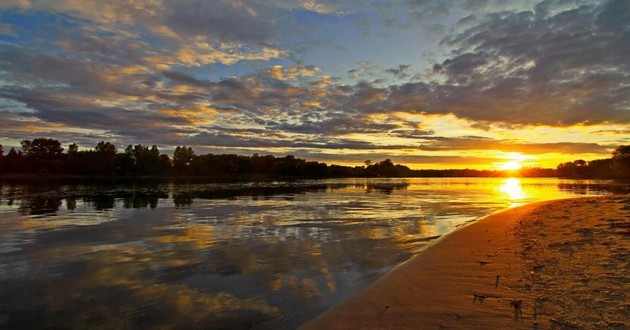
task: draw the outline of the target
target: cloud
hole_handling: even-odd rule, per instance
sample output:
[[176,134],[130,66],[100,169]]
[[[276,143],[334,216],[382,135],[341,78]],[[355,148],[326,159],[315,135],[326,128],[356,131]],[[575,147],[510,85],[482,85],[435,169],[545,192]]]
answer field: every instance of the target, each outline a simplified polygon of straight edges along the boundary
[[528,154],[562,153],[569,154],[600,153],[607,153],[609,146],[601,145],[597,143],[578,143],[568,142],[546,143],[530,143],[507,140],[499,140],[491,138],[471,136],[469,137],[451,137],[429,136],[424,136],[420,138],[425,141],[421,145],[420,149],[427,151],[446,151],[469,150],[493,150],[507,152],[518,152]]
[[347,14],[343,10],[334,8],[333,5],[320,0],[301,0],[299,2],[303,9],[317,13],[322,14],[343,15]]
[[401,64],[396,68],[392,68],[385,70],[385,72],[389,73],[400,79],[403,79],[409,77],[409,76],[410,75],[405,72],[410,68],[410,65],[405,65]]
[[358,61],[357,64],[359,65],[355,68],[351,69],[347,71],[347,74],[352,78],[357,78],[363,76],[374,76],[375,74],[376,69],[378,69],[378,65],[369,61]]
[[592,132],[592,134],[611,135],[625,135],[630,136],[630,129],[625,129],[627,130],[600,130]]
[[297,65],[286,67],[279,65],[273,65],[266,73],[272,78],[278,80],[297,80],[303,78],[311,78],[319,76],[319,69],[313,66]]
[[[629,91],[630,65],[626,58],[629,52],[630,18],[618,10],[619,2],[613,1],[566,6],[566,2],[544,1],[537,8],[545,6],[544,14],[530,11],[504,11],[476,16],[459,30],[443,39],[441,45],[452,49],[451,56],[433,67],[434,82],[425,81],[380,87],[364,81],[355,86],[348,102],[339,106],[364,112],[379,113],[406,111],[413,113],[450,114],[486,125],[490,123],[501,123],[505,125],[547,125],[551,126],[594,125],[609,123],[625,124],[630,122],[630,102],[627,97]],[[404,73],[405,66],[386,70],[395,76]],[[362,71],[357,69],[348,72],[355,76]],[[609,21],[628,23],[624,24],[608,24]],[[411,3],[420,6],[425,2]],[[486,1],[484,8],[493,1]]]
[[490,164],[496,162],[496,158],[471,156],[447,155],[443,156],[427,155],[409,155],[392,153],[391,151],[385,152],[381,151],[359,152],[330,153],[313,150],[295,150],[290,153],[298,157],[309,159],[317,159],[324,162],[361,165],[367,160],[371,160],[374,162],[387,159],[391,159],[395,164],[416,165],[429,165],[433,167],[436,165],[443,165],[447,164],[455,168],[459,168],[473,164],[480,165]]
[[19,35],[15,29],[11,24],[1,23],[0,24],[0,35],[15,37],[16,37]]
[[[461,117],[474,120],[493,121],[520,124],[542,124],[563,126],[575,124],[628,123],[630,119],[629,104],[627,98],[630,65],[627,60],[630,17],[622,15],[608,17],[610,8],[618,6],[616,0],[553,11],[548,9],[540,14],[529,11],[492,13],[480,18],[478,24],[444,39],[441,44],[454,48],[457,55],[446,60],[437,67],[439,72],[445,75],[447,83],[436,88],[437,100],[428,111],[442,113],[451,112]],[[547,1],[540,4],[555,8],[556,1]],[[612,26],[605,23],[610,20],[625,23]]]
[[187,84],[199,87],[206,87],[209,85],[209,81],[202,81],[192,76],[185,73],[174,71],[166,70],[162,71],[162,75],[167,78],[174,82]]
[[179,140],[180,144],[193,145],[198,145],[206,147],[251,148],[278,148],[292,151],[302,149],[341,150],[341,149],[360,150],[396,149],[402,146],[380,146],[370,142],[350,139],[309,136],[305,135],[289,137],[290,136],[260,134],[255,131],[240,130],[239,132],[232,131],[228,135],[222,128],[214,132],[201,133],[191,137]]
[[179,34],[195,36],[204,36],[228,42],[251,43],[267,44],[273,41],[274,18],[267,15],[261,14],[267,8],[259,2],[252,2],[225,0],[208,1],[196,0],[178,1],[173,0],[164,2],[164,23]]
[[[382,0],[366,5],[364,1],[210,1],[192,0],[82,2],[53,0],[49,1],[5,1],[0,4],[8,23],[0,23],[0,90],[0,112],[5,120],[2,137],[19,138],[20,133],[69,131],[64,137],[87,143],[99,135],[122,140],[169,144],[195,143],[210,148],[253,150],[260,148],[330,153],[335,149],[355,149],[359,158],[365,153],[394,154],[397,148],[432,153],[469,150],[488,150],[534,153],[609,153],[600,135],[611,135],[611,141],[618,141],[630,119],[630,61],[630,21],[625,0],[600,1],[561,0],[527,1],[486,0],[465,2],[454,1]],[[421,51],[431,53],[433,67],[425,67],[426,74],[417,75],[426,58],[400,63],[378,62],[370,55],[323,66],[312,65],[300,51],[313,51],[313,58],[330,50],[326,45],[327,38],[351,48],[362,31],[350,31],[328,36],[315,26],[320,22],[342,27],[371,23],[374,41],[420,26],[423,35],[441,36],[440,48],[431,44]],[[583,142],[533,143],[526,141],[445,134],[445,123],[422,124],[430,114],[463,120],[473,129],[486,128],[486,133],[461,133],[493,135],[492,127],[523,129],[532,125],[570,127],[577,125],[599,129],[597,143]],[[38,27],[24,23],[29,17]],[[301,24],[302,17],[316,18]],[[409,43],[431,40],[420,38]]]

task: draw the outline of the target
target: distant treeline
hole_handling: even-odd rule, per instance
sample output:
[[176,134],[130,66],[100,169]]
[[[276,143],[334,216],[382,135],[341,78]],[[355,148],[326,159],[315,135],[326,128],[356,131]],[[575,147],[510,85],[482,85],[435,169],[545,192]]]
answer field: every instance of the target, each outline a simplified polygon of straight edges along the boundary
[[557,168],[557,173],[559,177],[576,178],[583,178],[587,179],[592,178],[617,179],[630,179],[630,145],[628,146],[618,146],[613,152],[611,158],[594,160],[590,161],[578,160],[571,162],[560,163]]
[[[270,155],[259,155],[247,156],[232,154],[195,154],[191,147],[178,146],[171,157],[161,153],[157,146],[129,145],[121,152],[110,142],[101,141],[91,150],[79,150],[77,144],[70,144],[65,152],[60,142],[49,138],[37,138],[33,140],[21,140],[21,151],[12,147],[6,155],[0,144],[0,173],[15,175],[58,175],[100,177],[219,177],[227,175],[245,175],[305,177],[313,178],[336,177],[500,177],[512,174],[512,172],[465,169],[441,170],[413,170],[403,165],[395,164],[389,159],[373,163],[368,160],[361,166],[342,166],[301,159],[292,156],[278,157]],[[520,176],[539,177],[551,177],[557,175],[556,170],[535,168],[520,170]]]

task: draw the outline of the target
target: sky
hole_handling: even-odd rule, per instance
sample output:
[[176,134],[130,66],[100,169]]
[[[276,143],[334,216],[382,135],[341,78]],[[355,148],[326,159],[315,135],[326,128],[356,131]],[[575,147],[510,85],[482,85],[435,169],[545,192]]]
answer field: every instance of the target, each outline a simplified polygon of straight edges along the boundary
[[192,146],[197,154],[220,153],[289,155],[329,163],[355,165],[387,159],[416,168],[461,168],[494,169],[513,166],[554,167],[560,162],[609,158],[614,147],[630,144],[630,0],[587,1],[575,0],[337,0],[121,0],[99,1],[65,0],[1,0],[0,7],[0,140],[6,151],[24,139],[47,137],[88,150],[104,139],[121,148],[129,144],[156,145],[167,154],[177,146]]

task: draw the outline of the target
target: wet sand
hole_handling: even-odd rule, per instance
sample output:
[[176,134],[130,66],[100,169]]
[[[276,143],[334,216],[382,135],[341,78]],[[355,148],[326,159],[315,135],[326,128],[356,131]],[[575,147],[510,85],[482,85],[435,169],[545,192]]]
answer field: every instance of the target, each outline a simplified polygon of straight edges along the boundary
[[630,329],[630,195],[619,196],[571,199],[536,203],[507,210],[487,217],[442,238],[418,256],[399,266],[362,292],[306,324],[303,329],[570,329]]

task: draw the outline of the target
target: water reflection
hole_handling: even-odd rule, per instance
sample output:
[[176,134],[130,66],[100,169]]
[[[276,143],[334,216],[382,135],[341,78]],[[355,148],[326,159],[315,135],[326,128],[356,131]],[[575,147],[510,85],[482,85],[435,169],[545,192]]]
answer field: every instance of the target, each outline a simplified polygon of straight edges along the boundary
[[19,209],[22,214],[41,215],[49,214],[53,214],[58,211],[61,206],[62,202],[61,198],[38,196],[35,197],[21,200],[19,204]]
[[387,194],[390,194],[396,190],[401,190],[406,189],[410,185],[409,181],[403,180],[401,181],[395,181],[391,182],[385,181],[380,181],[382,182],[377,181],[373,182],[369,181],[365,184],[367,193],[376,192]]
[[519,201],[523,200],[526,196],[525,192],[521,186],[520,179],[516,178],[507,178],[504,182],[499,188],[499,190],[507,195],[511,202],[509,207],[514,207],[522,204]]
[[100,327],[107,328],[250,328],[293,328],[370,283],[392,267],[420,252],[434,239],[471,220],[515,204],[579,194],[603,194],[628,188],[609,182],[578,182],[549,179],[345,179],[316,181],[189,184],[185,183],[123,184],[57,184],[29,185],[12,183],[0,185],[0,327],[13,328],[45,327],[70,328]]

